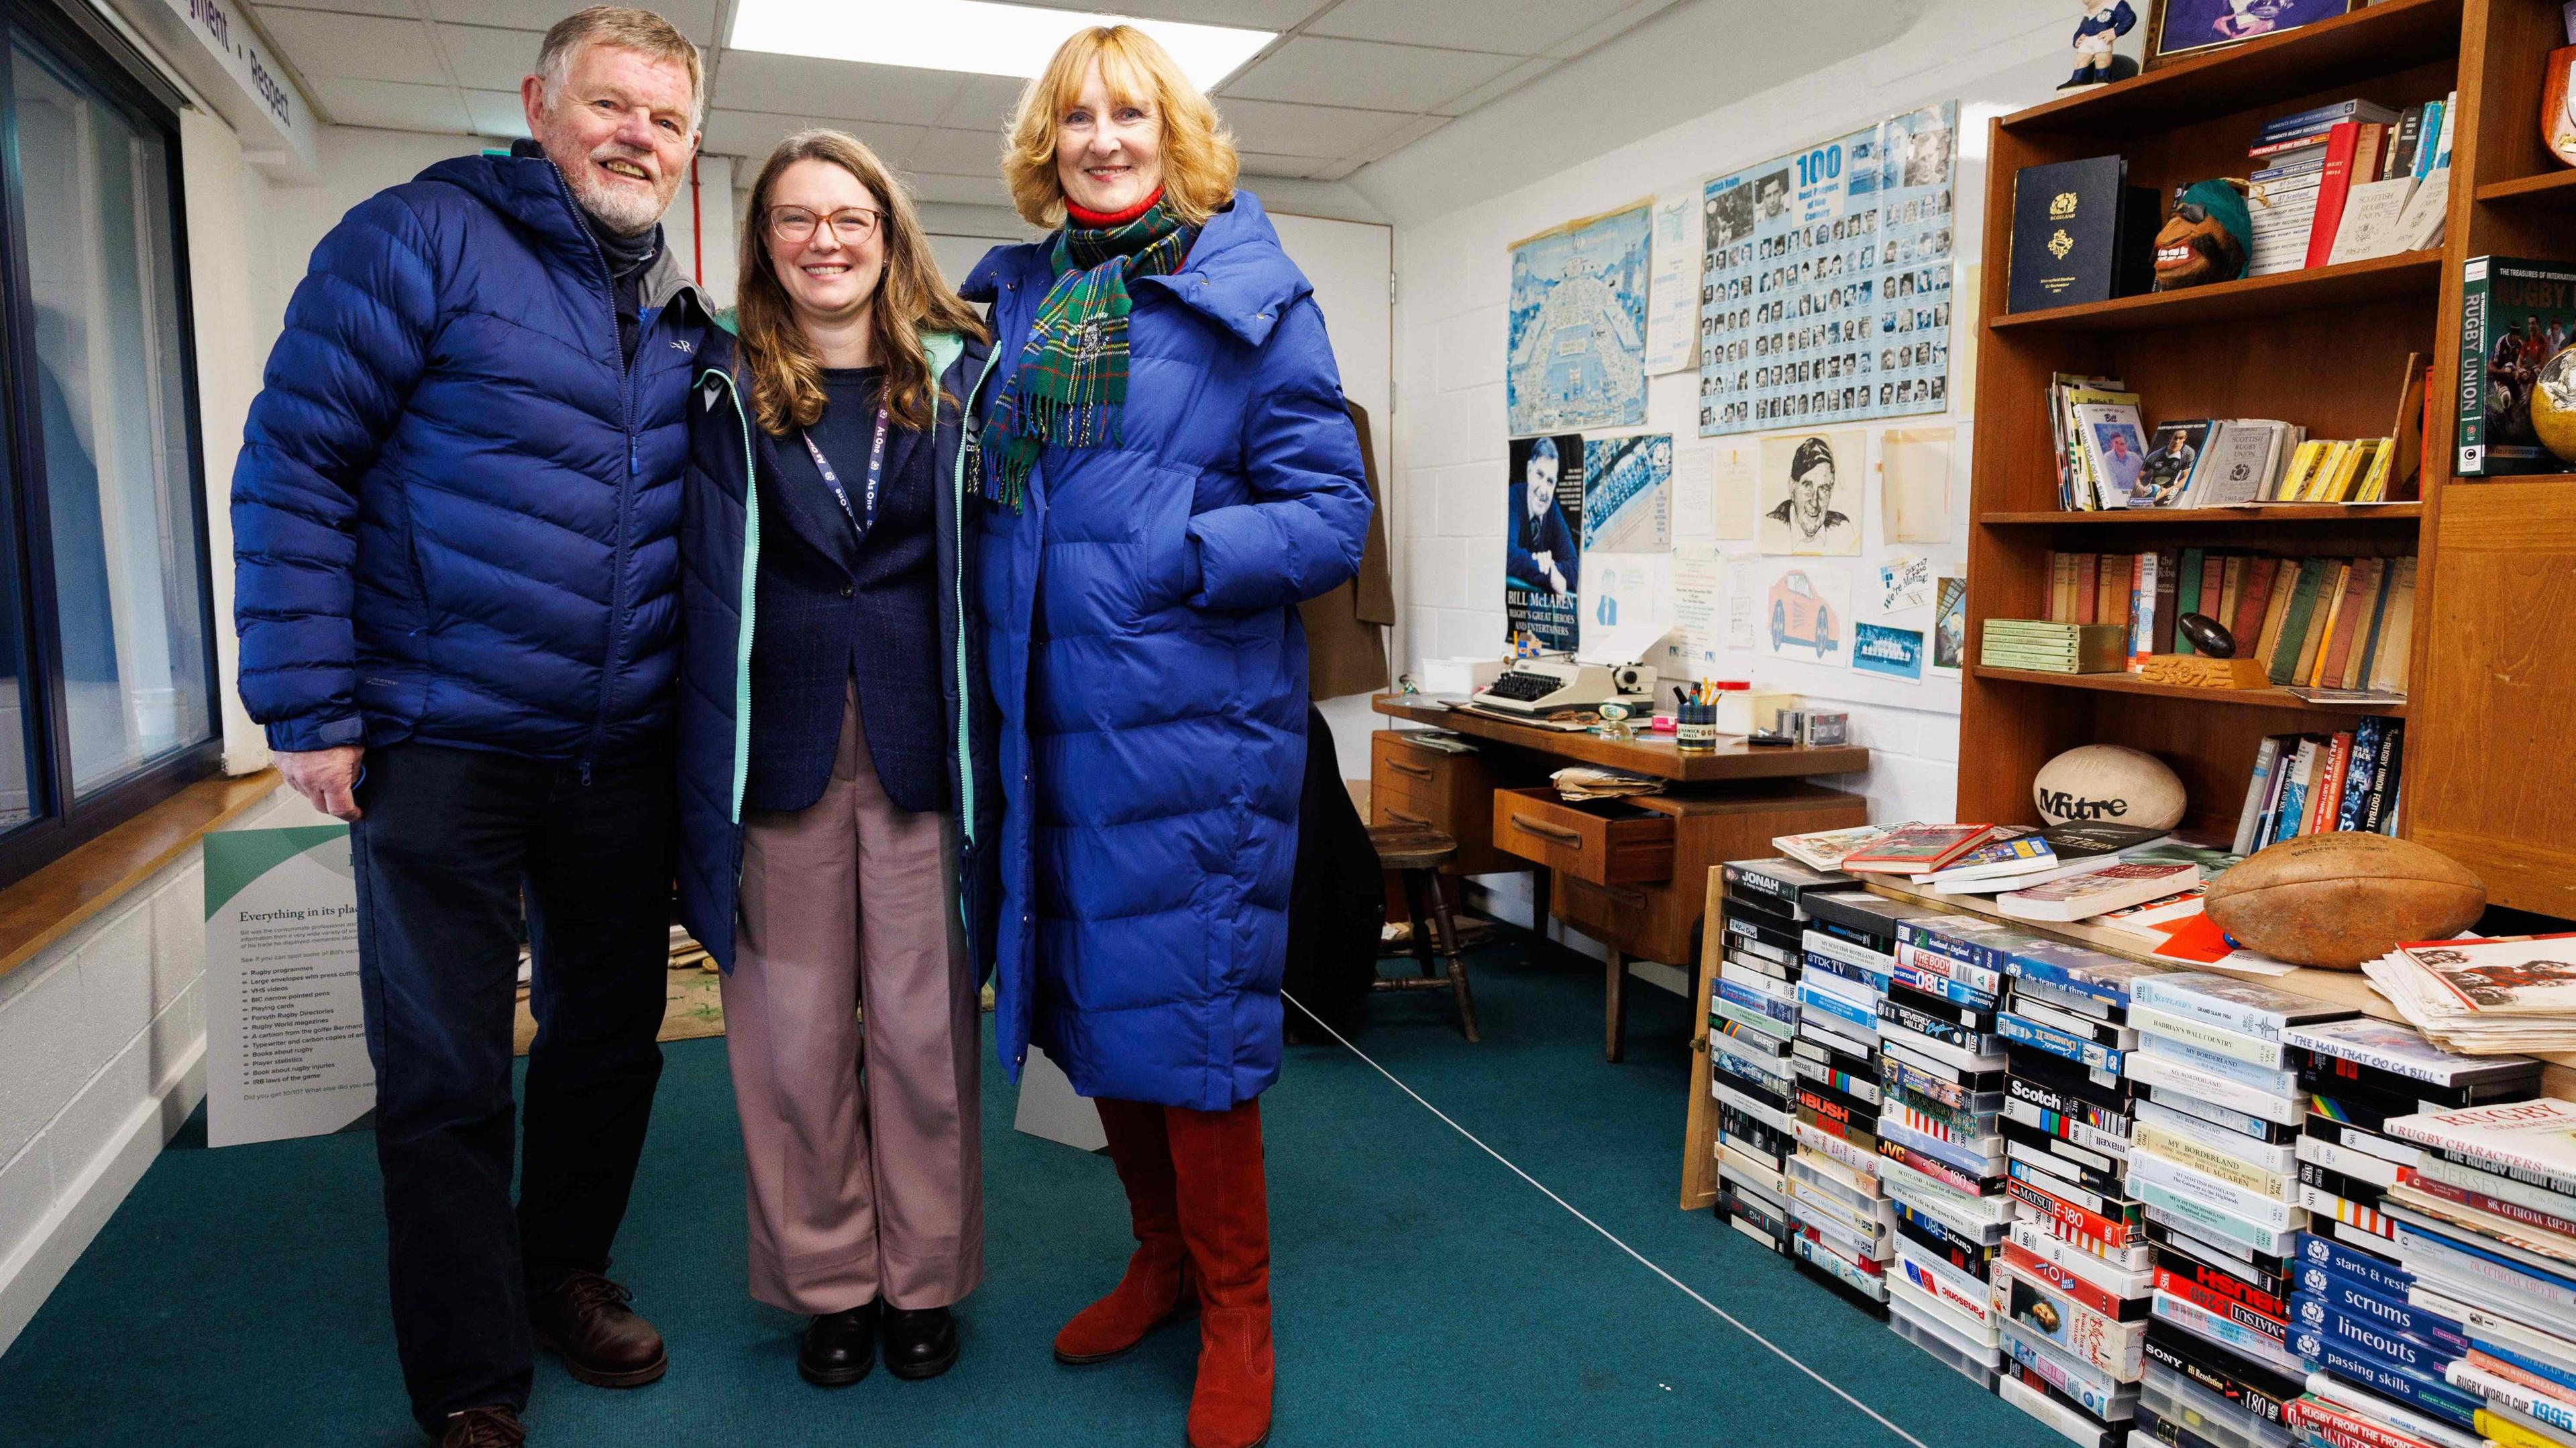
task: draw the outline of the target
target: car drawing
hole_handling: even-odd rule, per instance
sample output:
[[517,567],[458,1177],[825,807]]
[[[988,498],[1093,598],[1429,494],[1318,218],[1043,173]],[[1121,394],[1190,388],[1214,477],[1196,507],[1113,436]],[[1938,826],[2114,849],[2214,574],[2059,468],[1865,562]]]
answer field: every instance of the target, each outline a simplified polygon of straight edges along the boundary
[[1779,652],[1785,642],[1796,642],[1813,648],[1819,659],[1836,651],[1835,624],[1829,604],[1817,597],[1805,573],[1794,570],[1784,575],[1769,591],[1773,652]]

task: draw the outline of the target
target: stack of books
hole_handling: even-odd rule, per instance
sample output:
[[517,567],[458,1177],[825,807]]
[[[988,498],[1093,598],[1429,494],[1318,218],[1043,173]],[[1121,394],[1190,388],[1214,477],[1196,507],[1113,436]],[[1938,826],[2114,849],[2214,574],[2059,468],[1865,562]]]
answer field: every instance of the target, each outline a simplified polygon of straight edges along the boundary
[[[2385,1121],[2386,1134],[2422,1148],[2419,1164],[2401,1171],[2384,1204],[2392,1223],[2394,1269],[2377,1276],[2362,1262],[2353,1273],[2379,1300],[2339,1299],[2377,1323],[2379,1353],[2327,1340],[2320,1347],[2349,1361],[2328,1371],[2364,1381],[2415,1414],[2496,1442],[2565,1444],[2576,1440],[2576,1105],[2544,1099],[2410,1113]],[[2406,1315],[2392,1319],[2375,1310],[2381,1301],[2402,1305]],[[2397,1443],[2450,1441],[2419,1432]]]
[[1720,977],[1711,991],[1709,1029],[1713,1093],[1718,1113],[1719,1213],[1736,1229],[1784,1255],[1793,1255],[1798,1233],[1792,1221],[1786,1169],[1794,1149],[1794,1045],[1800,1012],[1797,997],[1803,934],[1811,918],[1802,903],[1808,895],[1851,886],[1850,877],[1817,872],[1788,859],[1728,862],[1722,866],[1722,947]]
[[1979,661],[1983,666],[2068,674],[2119,672],[2129,664],[2128,630],[2124,625],[1996,618],[1984,620]]
[[2280,500],[2280,489],[2291,460],[2305,443],[2305,429],[2279,420],[2203,418],[2159,422],[2149,438],[2141,486],[2131,492],[2129,507],[2207,508]]
[[1885,1106],[1874,1148],[1882,1158],[1879,1180],[1896,1209],[1897,1253],[1889,1278],[1892,1321],[1904,1323],[1908,1338],[1977,1376],[2002,1367],[2002,1311],[1993,1300],[1991,1281],[2013,1213],[1999,1123],[2007,1061],[1993,1027],[2005,986],[2004,955],[1988,938],[1996,928],[1970,917],[1917,914],[1900,917],[1888,992],[1880,1007],[1880,1070]]
[[2022,890],[2088,874],[2120,863],[2127,854],[2165,841],[2167,833],[2106,822],[2076,821],[2036,830],[2001,826],[1996,836],[1942,869],[1911,875],[1914,888],[1938,895],[1993,895]]
[[2268,120],[2252,144],[2249,206],[2253,229],[2249,275],[2262,276],[2434,246],[2441,241],[2456,96],[2399,111],[2355,98]]
[[[2403,1025],[2364,1017],[2297,1027],[2285,1032],[2311,1105],[2297,1149],[2302,1204],[2311,1214],[2311,1230],[2371,1251],[2387,1252],[2393,1239],[2393,1223],[2381,1209],[2385,1199],[2410,1200],[2409,1172],[2420,1165],[2421,1149],[2386,1132],[2388,1120],[2430,1110],[2523,1100],[2539,1090],[2542,1063],[2520,1055],[2474,1057],[2444,1051]],[[2449,1209],[2419,1195],[2414,1203]]]
[[1840,870],[1846,858],[1896,830],[1914,828],[1913,822],[1859,826],[1773,838],[1771,843],[1781,854],[1818,871],[1833,872]]
[[2353,1012],[2234,977],[2187,972],[2141,978],[2132,986],[2129,1022],[2139,1033],[2138,1047],[2124,1064],[2141,1097],[2129,1165],[2130,1189],[2143,1204],[2157,1268],[2152,1316],[2213,1352],[2294,1381],[2308,1370],[2291,1348],[2288,1303],[2294,1235],[2308,1224],[2298,1193],[2296,1143],[2308,1104],[2283,1033]]
[[1795,1076],[1794,1153],[1785,1169],[1798,1258],[1875,1305],[1888,1301],[1887,1270],[1896,1252],[1896,1211],[1884,1192],[1878,1148],[1891,1109],[1882,1077],[1878,1012],[1894,979],[1896,935],[1903,919],[1937,912],[1856,890],[1809,893],[1803,902],[1811,917],[1803,937],[1800,1022],[1791,1065]]
[[2234,853],[2248,854],[2274,843],[2305,834],[2358,831],[2395,834],[2403,764],[2404,720],[2371,716],[2355,721],[2354,728],[2329,735],[2270,735],[2260,743],[2233,844]]
[[[2275,686],[2405,695],[2418,570],[2416,558],[2293,558],[2173,548],[2141,554],[2050,553],[2050,621],[2063,625],[2116,625],[2127,633],[2132,666],[2155,654],[2191,651],[2175,623],[2183,613],[2199,613],[2228,627],[2239,657],[2257,659]],[[1997,621],[1987,621],[1989,640]]]
[[2576,934],[2454,940],[2406,945],[2389,955],[2363,964],[2362,971],[2402,1017],[2439,1047],[2471,1054],[2576,1050]]
[[2017,1212],[1994,1284],[1994,1295],[2010,1309],[2002,1330],[2025,1398],[2045,1403],[2044,1421],[2076,1424],[2082,1438],[2107,1434],[2130,1421],[2138,1401],[2152,1284],[2139,1206],[2125,1186],[2135,1105],[2120,1068],[2137,1037],[2127,1020],[2133,982],[2157,970],[2090,950],[1999,931],[2009,955],[2010,990],[1998,1023],[2009,1064],[2001,1126]]
[[2260,501],[2315,503],[2322,502],[2377,502],[2387,500],[2391,470],[2399,454],[2392,437],[2345,440],[2312,440],[2300,443],[2278,485]]

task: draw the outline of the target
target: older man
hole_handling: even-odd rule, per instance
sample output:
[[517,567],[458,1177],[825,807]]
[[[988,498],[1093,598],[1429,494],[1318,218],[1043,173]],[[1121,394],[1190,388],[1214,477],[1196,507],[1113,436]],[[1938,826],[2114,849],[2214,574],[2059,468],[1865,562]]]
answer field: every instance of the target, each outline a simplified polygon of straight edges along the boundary
[[[674,26],[641,10],[594,6],[553,27],[522,90],[532,134],[509,154],[448,160],[353,209],[315,251],[251,414],[233,493],[242,695],[291,787],[351,826],[397,1342],[415,1418],[450,1448],[504,1448],[522,1442],[535,1345],[557,1351],[580,1381],[622,1388],[656,1380],[668,1365],[661,1338],[605,1275],[640,1153],[658,1072],[673,842],[670,755],[684,405],[710,309],[663,250],[659,222],[695,152],[702,99],[699,53]],[[512,1017],[522,911],[534,962],[524,1159],[513,1211]]]

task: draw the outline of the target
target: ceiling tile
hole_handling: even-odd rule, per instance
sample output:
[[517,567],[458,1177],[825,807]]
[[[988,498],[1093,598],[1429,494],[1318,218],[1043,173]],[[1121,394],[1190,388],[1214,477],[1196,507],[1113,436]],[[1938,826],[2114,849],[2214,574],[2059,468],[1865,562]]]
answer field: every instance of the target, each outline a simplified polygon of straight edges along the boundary
[[1362,164],[1393,153],[1451,123],[1451,117],[1440,115],[1428,115],[1411,119],[1403,126],[1340,159]]
[[1278,31],[1285,31],[1328,6],[1331,0],[1021,0],[1049,8],[1088,11],[1110,10],[1139,18],[1162,19]]
[[1533,56],[1628,7],[1632,0],[1549,0],[1543,4],[1495,4],[1488,0],[1344,0],[1308,28],[1307,34],[1410,44],[1428,44]]
[[715,104],[754,104],[766,112],[875,120],[927,126],[938,120],[964,79],[959,73],[886,66],[728,49],[719,68]]
[[999,170],[1000,137],[997,130],[968,130],[943,128],[930,131],[907,157],[904,163],[909,170],[956,175],[996,175]]
[[969,75],[938,121],[942,126],[965,129],[988,128],[997,134],[1015,110],[1026,83],[1020,79],[1000,76]]
[[1300,37],[1289,41],[1220,88],[1223,96],[1325,104],[1417,113],[1434,108],[1497,77],[1518,63],[1510,56],[1344,40]]
[[1220,101],[1221,116],[1235,133],[1239,147],[1256,153],[1327,158],[1346,155],[1411,122],[1415,118],[1404,114],[1246,99],[1228,99]]
[[448,77],[436,70],[427,27],[416,20],[401,20],[318,11],[275,9],[262,16],[272,39],[303,78],[317,85],[327,77],[403,82],[415,86],[423,82],[447,83]]
[[[440,21],[541,31],[583,7],[581,0],[424,0],[429,16]],[[647,7],[670,21],[703,47],[717,44],[717,0],[651,0]],[[327,3],[345,9],[372,8],[386,0],[365,0],[365,4],[344,4],[339,0],[294,0],[299,4]]]
[[1265,176],[1305,179],[1313,176],[1318,168],[1333,163],[1317,158],[1292,157],[1243,152],[1238,155],[1244,177],[1250,181]]
[[535,70],[543,33],[444,23],[436,28],[458,82],[464,88],[494,91],[516,88],[520,81]]
[[1556,58],[1538,57],[1522,61],[1495,78],[1434,108],[1435,113],[1452,117],[1462,115],[1490,101],[1511,93],[1565,62]]
[[705,122],[702,148],[709,152],[746,158],[755,168],[790,134],[818,126],[843,130],[858,137],[894,165],[910,152],[928,131],[924,128],[869,121],[836,120],[778,113],[719,109],[710,112]]
[[521,138],[529,135],[522,98],[517,91],[504,92],[465,90],[463,99],[475,133],[482,136]]
[[361,79],[316,77],[306,72],[314,99],[331,122],[343,125],[461,134],[474,131],[458,93],[452,88]]
[[413,0],[270,0],[253,8],[264,26],[269,13],[280,9],[323,10],[398,18],[416,18],[418,13]]
[[917,201],[1007,207],[1011,205],[1009,193],[997,175],[978,177],[929,174],[912,174],[904,177]]

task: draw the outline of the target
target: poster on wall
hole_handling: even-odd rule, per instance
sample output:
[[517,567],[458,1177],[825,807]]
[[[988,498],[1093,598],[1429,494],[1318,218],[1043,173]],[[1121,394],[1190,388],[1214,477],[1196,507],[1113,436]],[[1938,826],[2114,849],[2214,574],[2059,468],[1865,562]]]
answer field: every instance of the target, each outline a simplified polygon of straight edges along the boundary
[[1961,577],[1941,576],[1937,580],[1929,669],[1934,677],[1959,678],[1963,668],[1966,637],[1965,579]]
[[1889,542],[1945,542],[1950,538],[1949,480],[1955,437],[1954,428],[1889,429],[1881,434],[1882,517],[1885,536]]
[[1759,487],[1759,543],[1762,553],[1845,556],[1858,554],[1860,545],[1861,488],[1843,483],[1844,478],[1859,479],[1866,462],[1866,433],[1844,432],[1766,436],[1760,440]]
[[1677,544],[1672,561],[1671,594],[1673,609],[1672,630],[1665,638],[1658,672],[1671,681],[1720,678],[1726,600],[1724,563],[1714,549],[1703,545]]
[[1700,218],[1696,195],[1656,201],[1654,208],[1651,275],[1645,369],[1652,376],[1693,368],[1698,362],[1699,275],[1701,263]]
[[1837,666],[1846,663],[1853,635],[1850,601],[1850,569],[1840,565],[1799,561],[1769,566],[1767,588],[1756,601],[1755,632],[1765,656]]
[[1709,180],[1703,191],[1700,432],[1704,436],[1943,411],[1947,407],[1957,108],[1954,101],[1909,113],[1796,154]]
[[1659,645],[1673,625],[1673,553],[1665,551],[1632,553],[1586,553],[1582,566],[1580,646],[1576,655],[1581,661],[1614,665],[1654,661]]
[[1506,369],[1508,431],[1515,437],[1576,430],[1643,425],[1646,417],[1646,356],[1653,206],[1650,201],[1598,216],[1581,219],[1512,245]]
[[1924,664],[1924,634],[1920,630],[1864,621],[1857,623],[1851,663],[1856,670],[1911,683],[1920,683]]
[[217,1147],[335,1133],[375,1107],[374,1070],[367,1051],[357,951],[357,906],[346,824],[211,832],[204,839],[204,902],[207,956],[208,1144]]
[[1512,440],[1508,445],[1505,605],[1509,641],[1527,632],[1549,651],[1572,651],[1579,640],[1576,604],[1581,569],[1580,544],[1585,474],[1584,438],[1570,433],[1551,437]]
[[1648,434],[1611,438],[1585,439],[1585,477],[1582,513],[1583,551],[1631,553],[1670,551],[1674,444],[1670,434]]

